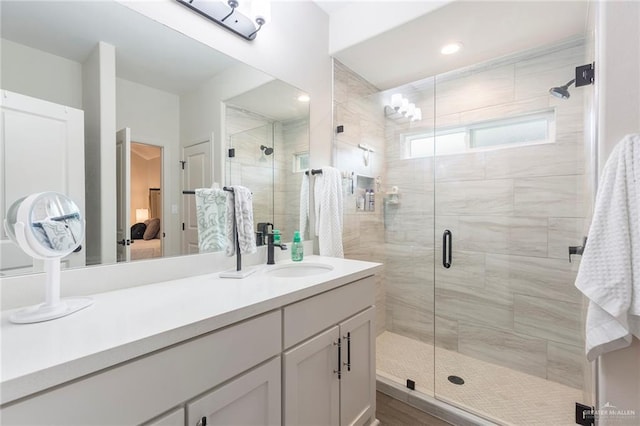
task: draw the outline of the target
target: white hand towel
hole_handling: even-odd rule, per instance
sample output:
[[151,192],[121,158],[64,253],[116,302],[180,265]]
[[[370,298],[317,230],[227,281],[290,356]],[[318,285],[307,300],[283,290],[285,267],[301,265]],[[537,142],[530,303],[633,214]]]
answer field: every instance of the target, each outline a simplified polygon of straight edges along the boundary
[[341,175],[340,171],[332,167],[322,167],[322,174],[315,175],[314,192],[315,212],[316,220],[315,233],[319,240],[319,254],[322,256],[339,257],[340,258],[344,257],[342,240],[343,222],[343,209],[342,186]]
[[227,195],[220,189],[199,188],[195,190],[196,211],[198,232],[198,243],[200,252],[214,252],[224,250],[226,241],[226,229],[225,216]]
[[304,238],[308,223],[309,219],[309,197],[310,193],[309,186],[309,175],[303,173],[302,177],[302,181],[300,191],[300,208],[299,227],[300,235]]
[[[227,244],[226,255],[233,256],[236,251],[236,233],[241,254],[248,254],[256,252],[256,244],[253,223],[252,192],[244,186],[232,186],[233,193],[227,192],[228,201],[226,211],[227,233]],[[236,232],[234,232],[234,221],[236,226]]]
[[593,360],[604,353],[628,346],[632,340],[630,335],[640,336],[640,135],[627,135],[614,149],[603,170],[597,193],[593,217],[575,286],[590,299],[586,322],[586,351],[588,360]]

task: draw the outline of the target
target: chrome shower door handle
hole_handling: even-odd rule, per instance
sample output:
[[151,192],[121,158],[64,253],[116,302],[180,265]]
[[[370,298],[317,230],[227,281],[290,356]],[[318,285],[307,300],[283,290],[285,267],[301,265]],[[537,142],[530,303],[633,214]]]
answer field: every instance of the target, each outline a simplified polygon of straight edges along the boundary
[[452,234],[450,230],[445,230],[443,234],[443,239],[442,243],[443,249],[442,259],[443,267],[447,269],[451,267],[452,261]]

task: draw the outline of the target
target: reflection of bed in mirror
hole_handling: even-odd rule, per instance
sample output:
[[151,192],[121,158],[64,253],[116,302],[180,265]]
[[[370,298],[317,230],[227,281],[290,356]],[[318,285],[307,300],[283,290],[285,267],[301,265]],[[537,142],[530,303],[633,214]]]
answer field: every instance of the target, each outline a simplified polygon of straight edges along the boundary
[[131,243],[130,247],[131,251],[131,260],[149,259],[162,256],[162,252],[161,239],[162,233],[160,230],[160,218],[152,218],[139,223],[134,224],[131,228]]
[[149,259],[151,258],[160,257],[162,254],[161,245],[161,241],[158,237],[153,239],[149,240],[140,239],[142,240],[133,240],[131,247],[131,260]]

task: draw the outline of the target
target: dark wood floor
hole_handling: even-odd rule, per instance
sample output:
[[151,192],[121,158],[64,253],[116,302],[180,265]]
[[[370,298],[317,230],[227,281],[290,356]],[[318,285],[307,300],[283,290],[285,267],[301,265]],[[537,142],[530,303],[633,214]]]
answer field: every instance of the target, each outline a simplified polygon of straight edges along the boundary
[[398,400],[392,398],[382,393],[377,392],[377,403],[376,418],[380,421],[382,426],[450,426],[450,424],[442,420],[425,413]]

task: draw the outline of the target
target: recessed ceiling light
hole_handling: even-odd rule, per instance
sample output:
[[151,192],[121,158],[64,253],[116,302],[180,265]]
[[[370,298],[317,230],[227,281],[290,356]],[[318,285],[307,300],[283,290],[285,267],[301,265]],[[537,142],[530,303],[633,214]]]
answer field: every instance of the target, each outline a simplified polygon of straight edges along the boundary
[[302,95],[301,95],[296,99],[301,102],[308,102],[310,101],[310,97],[308,95],[304,94]]
[[445,55],[448,55],[453,54],[457,52],[463,47],[462,43],[458,42],[453,42],[455,43],[451,43],[444,45],[441,49],[441,53]]

